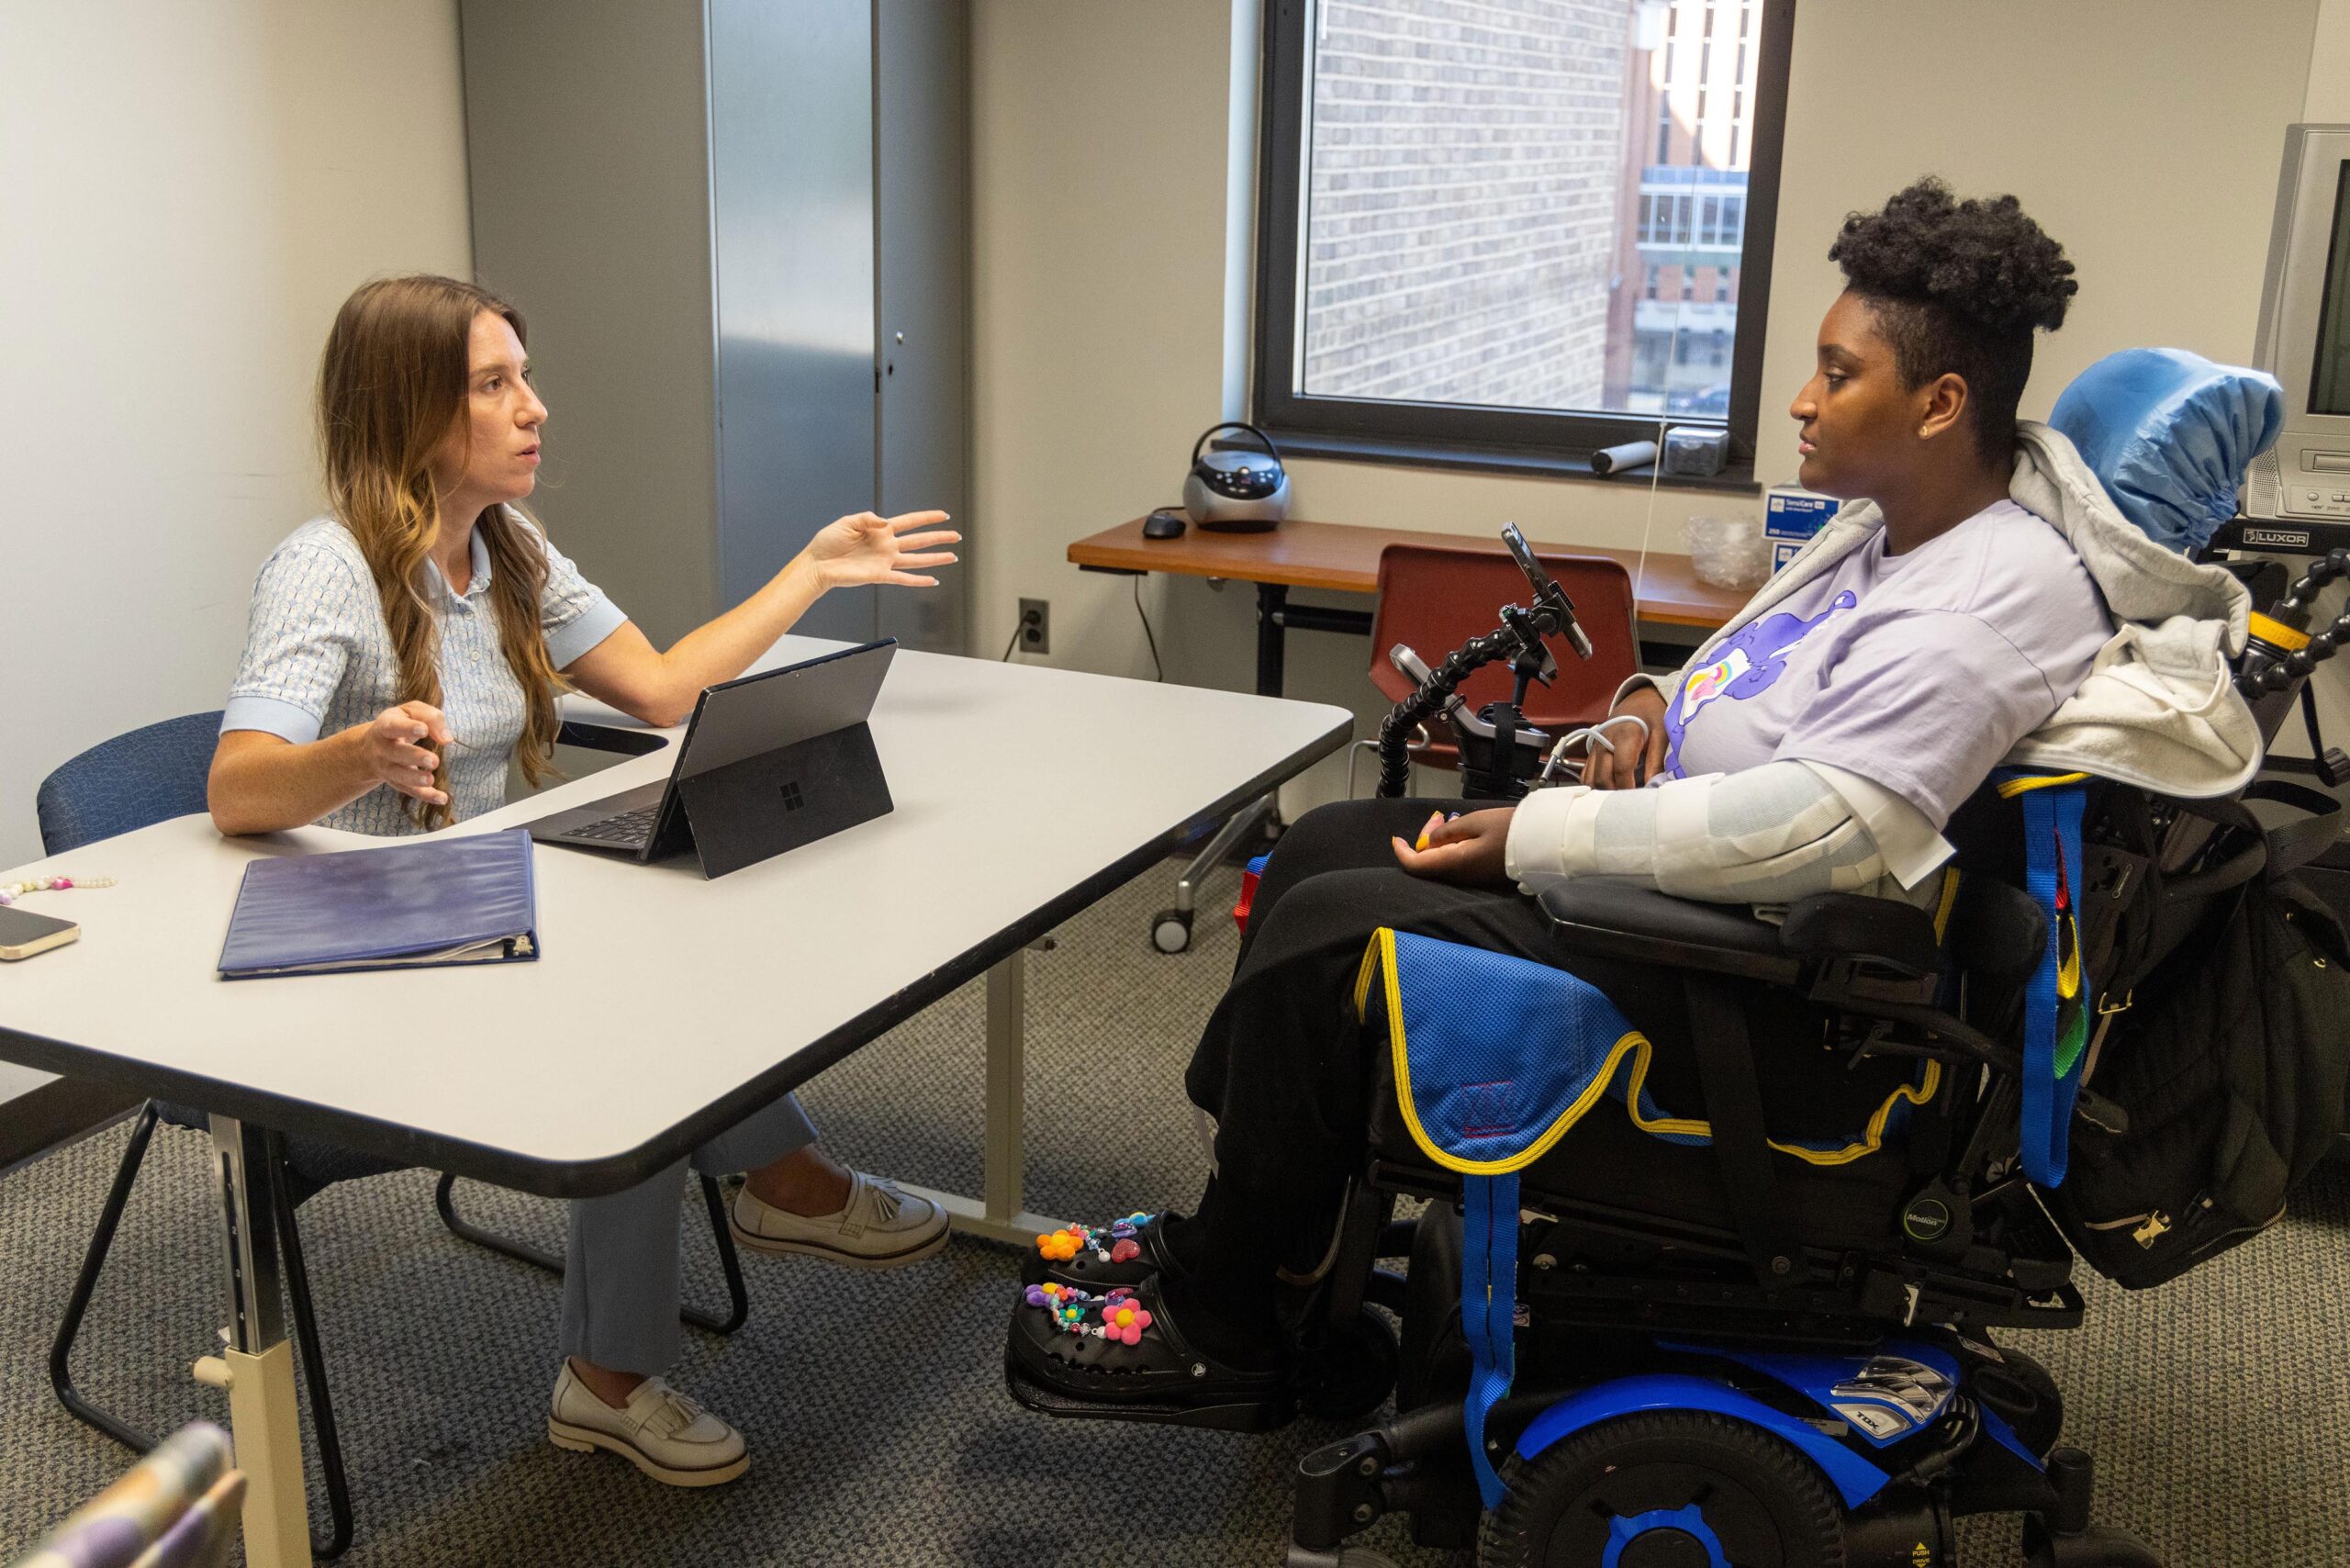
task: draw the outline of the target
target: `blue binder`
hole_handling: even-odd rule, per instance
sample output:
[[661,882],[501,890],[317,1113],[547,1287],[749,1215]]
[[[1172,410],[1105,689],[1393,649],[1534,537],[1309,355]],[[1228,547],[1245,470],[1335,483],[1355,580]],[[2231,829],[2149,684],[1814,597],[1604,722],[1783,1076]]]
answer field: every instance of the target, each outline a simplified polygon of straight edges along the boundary
[[530,960],[538,958],[531,835],[520,828],[483,834],[431,837],[379,848],[259,860],[247,867],[218,967],[224,979]]

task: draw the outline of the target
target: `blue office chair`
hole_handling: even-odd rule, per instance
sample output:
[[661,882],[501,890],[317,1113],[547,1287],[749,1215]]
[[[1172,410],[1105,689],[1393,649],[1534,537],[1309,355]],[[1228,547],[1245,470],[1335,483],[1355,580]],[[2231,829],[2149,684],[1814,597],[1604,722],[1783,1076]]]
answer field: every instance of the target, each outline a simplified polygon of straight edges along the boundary
[[[53,856],[166,820],[207,811],[207,776],[222,714],[217,711],[168,720],[125,734],[80,754],[50,773],[37,791],[37,811],[45,853]],[[319,1140],[266,1132],[269,1167],[297,1350],[310,1398],[332,1523],[328,1537],[312,1540],[313,1556],[322,1561],[341,1555],[352,1539],[352,1511],[296,1214],[297,1205],[334,1182],[405,1169],[402,1164]],[[73,1383],[69,1361],[101,1271],[158,1121],[205,1131],[208,1120],[201,1111],[150,1100],[139,1113],[50,1350],[48,1371],[58,1399],[73,1416],[140,1453],[152,1450],[157,1439],[85,1398]],[[688,1306],[680,1314],[686,1321],[718,1334],[730,1334],[747,1318],[747,1290],[726,1219],[726,1200],[715,1178],[700,1178],[731,1302],[726,1316]],[[559,1275],[562,1260],[549,1253],[473,1226],[461,1219],[453,1204],[453,1176],[443,1173],[435,1192],[436,1207],[453,1233]]]

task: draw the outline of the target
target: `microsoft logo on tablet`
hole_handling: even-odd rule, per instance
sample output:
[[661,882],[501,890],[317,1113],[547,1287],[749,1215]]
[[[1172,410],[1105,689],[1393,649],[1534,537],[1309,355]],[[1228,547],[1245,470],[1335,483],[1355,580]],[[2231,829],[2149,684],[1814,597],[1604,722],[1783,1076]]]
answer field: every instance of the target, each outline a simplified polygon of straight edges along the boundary
[[804,804],[804,799],[799,782],[793,781],[784,785],[781,791],[784,806],[787,812],[799,811]]

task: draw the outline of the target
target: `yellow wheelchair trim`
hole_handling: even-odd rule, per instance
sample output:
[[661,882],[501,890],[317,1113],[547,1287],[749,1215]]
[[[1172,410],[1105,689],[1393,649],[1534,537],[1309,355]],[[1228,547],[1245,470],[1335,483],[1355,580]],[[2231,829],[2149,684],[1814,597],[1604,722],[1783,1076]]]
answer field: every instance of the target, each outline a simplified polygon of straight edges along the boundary
[[[1710,1123],[1695,1118],[1644,1117],[1640,1106],[1653,1047],[1639,1030],[1628,1031],[1612,1045],[1602,1066],[1581,1093],[1524,1150],[1501,1159],[1477,1160],[1456,1156],[1437,1144],[1424,1127],[1416,1107],[1393,928],[1375,931],[1360,969],[1353,999],[1358,1020],[1367,1023],[1373,985],[1379,984],[1386,1011],[1392,1064],[1400,1109],[1418,1148],[1441,1168],[1464,1175],[1494,1176],[1522,1170],[1544,1156],[1604,1095],[1628,1058],[1631,1061],[1625,1102],[1629,1117],[1640,1131],[1658,1136],[1712,1137]],[[1921,1083],[1899,1086],[1871,1114],[1861,1137],[1838,1148],[1824,1150],[1770,1140],[1770,1148],[1818,1167],[1842,1166],[1880,1151],[1892,1111],[1903,1102],[1921,1107],[1933,1100],[1942,1086],[1942,1064],[1929,1060]]]

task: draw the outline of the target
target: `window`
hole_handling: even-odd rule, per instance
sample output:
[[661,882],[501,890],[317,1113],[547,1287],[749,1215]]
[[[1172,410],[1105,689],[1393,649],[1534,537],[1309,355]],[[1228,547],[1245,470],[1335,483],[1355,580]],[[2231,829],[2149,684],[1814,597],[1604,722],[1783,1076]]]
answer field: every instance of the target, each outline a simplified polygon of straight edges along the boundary
[[[1299,451],[1515,467],[1578,466],[1581,454],[1654,431],[1660,418],[1729,428],[1734,460],[1751,459],[1762,334],[1739,331],[1737,299],[1766,300],[1793,0],[1707,0],[1702,22],[1687,0],[1667,6],[1663,25],[1625,26],[1623,0],[1480,0],[1478,27],[1463,29],[1452,0],[1271,0],[1268,6],[1253,417]],[[1744,85],[1711,92],[1710,38],[1729,35],[1728,9],[1760,43],[1751,122]],[[1667,62],[1685,11],[1698,39],[1697,79],[1673,88]]]

